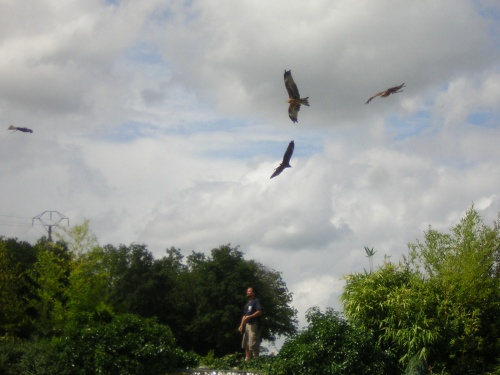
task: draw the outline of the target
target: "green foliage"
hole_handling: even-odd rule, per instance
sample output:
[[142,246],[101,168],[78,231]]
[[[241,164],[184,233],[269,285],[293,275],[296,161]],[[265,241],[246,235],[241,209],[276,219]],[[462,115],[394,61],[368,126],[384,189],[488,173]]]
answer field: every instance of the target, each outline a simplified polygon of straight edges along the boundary
[[429,373],[429,370],[428,365],[426,360],[417,355],[414,355],[410,360],[406,369],[405,370],[404,375],[425,375]]
[[371,250],[369,247],[365,246],[364,249],[366,253],[366,257],[369,259],[370,273],[374,272],[373,271],[373,258],[376,252],[372,246]]
[[212,250],[210,257],[193,252],[184,264],[180,249],[169,248],[164,257],[157,260],[145,245],[99,246],[86,221],[83,225],[66,230],[66,243],[61,238],[56,244],[41,238],[34,246],[13,240],[0,239],[0,335],[8,334],[30,340],[22,341],[33,343],[38,340],[41,347],[48,347],[42,340],[65,340],[63,332],[78,332],[82,326],[88,326],[87,334],[95,328],[102,331],[122,315],[134,315],[138,318],[154,318],[164,327],[170,327],[178,345],[185,350],[203,354],[213,350],[216,357],[241,351],[241,336],[237,330],[246,299],[245,290],[251,285],[257,289],[265,309],[263,338],[273,340],[279,335],[290,334],[296,331],[296,310],[290,306],[292,298],[279,272],[270,269],[257,262],[245,260],[242,252],[228,244]]
[[44,338],[34,338],[30,340],[8,339],[0,339],[0,373],[8,375],[21,374],[59,374],[63,375],[84,374],[164,374],[173,369],[191,367],[197,364],[196,356],[185,353],[175,345],[175,341],[169,328],[149,319],[142,319],[136,316],[122,314],[109,323],[95,322],[76,327],[69,328],[62,337],[50,339]]
[[133,315],[119,315],[109,323],[91,323],[83,326],[78,329],[72,329],[61,338],[57,345],[62,354],[65,363],[72,368],[81,369],[83,373],[92,374],[102,373],[109,374],[163,374],[168,370],[195,365],[196,361],[194,357],[187,354],[176,347],[174,338],[169,328],[158,323],[153,319],[142,319]]
[[68,279],[69,284],[65,290],[65,297],[67,298],[66,309],[66,314],[67,324],[76,324],[90,320],[108,320],[113,314],[113,310],[110,304],[109,292],[110,276],[106,268],[102,252],[99,248],[95,248],[87,252],[83,253],[72,264],[71,272]]
[[99,246],[98,241],[96,236],[90,229],[90,224],[88,219],[85,219],[81,225],[77,225],[69,228],[63,227],[64,235],[55,234],[59,239],[67,244],[70,252],[76,256],[80,256],[98,247]]
[[377,348],[369,332],[355,325],[350,324],[340,317],[339,313],[328,308],[324,313],[317,308],[311,308],[307,314],[308,327],[298,334],[286,340],[279,354],[270,366],[269,372],[276,375],[311,374],[335,375],[344,374],[389,374],[394,373],[390,366],[391,362],[390,356]]
[[460,222],[447,233],[441,233],[430,228],[424,235],[424,241],[409,245],[410,253],[408,261],[397,266],[387,263],[374,273],[349,275],[342,297],[347,318],[363,326],[374,334],[381,348],[393,350],[402,366],[406,366],[412,357],[425,359],[434,367],[434,371],[447,371],[458,374],[481,374],[492,368],[499,353],[500,313],[500,282],[497,262],[500,250],[500,230],[497,223],[491,228],[484,225],[476,211],[472,207]]
[[24,311],[24,305],[19,294],[22,287],[22,281],[20,275],[18,264],[12,264],[12,260],[9,257],[4,243],[0,241],[0,336],[9,335],[15,335],[21,322]]
[[0,340],[0,374],[11,375],[47,375],[58,374],[63,375],[77,373],[66,367],[62,361],[62,357],[54,344],[53,340],[45,338],[34,338],[30,340],[24,340],[12,338],[4,338]]
[[61,330],[65,319],[64,302],[65,304],[64,291],[68,284],[68,278],[70,270],[70,260],[65,249],[56,244],[54,245],[50,244],[44,245],[38,245],[37,260],[32,269],[27,271],[29,276],[33,283],[32,293],[34,297],[30,301],[30,305],[36,312],[36,317],[34,323],[38,334],[45,336],[49,336],[54,333]]
[[185,292],[184,296],[192,307],[195,314],[189,315],[187,330],[190,339],[189,346],[201,355],[206,355],[210,350],[214,350],[216,357],[234,353],[241,347],[241,336],[237,330],[241,320],[242,310],[246,300],[245,291],[250,285],[256,288],[264,310],[264,318],[262,339],[275,340],[275,335],[295,333],[295,322],[296,310],[288,306],[292,298],[278,272],[269,269],[254,261],[246,261],[238,248],[232,248],[228,244],[212,250],[211,257],[206,257],[196,253],[188,258],[189,275],[184,281],[188,283],[183,285]]
[[216,357],[213,350],[209,351],[207,355],[203,357],[200,357],[199,361],[202,366],[210,369],[227,370],[238,368],[239,369],[244,366],[244,356],[242,353],[228,354],[224,356],[220,357]]

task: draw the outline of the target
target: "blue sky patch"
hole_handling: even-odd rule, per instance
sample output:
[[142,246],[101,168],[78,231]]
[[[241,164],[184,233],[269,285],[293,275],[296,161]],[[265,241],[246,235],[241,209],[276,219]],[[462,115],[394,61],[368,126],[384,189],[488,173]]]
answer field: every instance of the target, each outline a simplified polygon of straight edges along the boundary
[[405,140],[409,138],[416,137],[420,135],[427,129],[431,126],[432,119],[429,111],[420,111],[409,117],[392,116],[388,118],[387,123],[387,132],[391,134],[394,141],[400,141]]
[[498,126],[500,123],[500,115],[487,111],[483,112],[476,112],[472,113],[468,116],[467,121],[470,124],[478,126],[490,127],[492,128]]
[[156,131],[157,127],[148,124],[136,122],[129,122],[120,125],[109,130],[102,135],[102,138],[108,141],[118,143],[128,143],[132,142],[137,139],[141,138],[150,137]]

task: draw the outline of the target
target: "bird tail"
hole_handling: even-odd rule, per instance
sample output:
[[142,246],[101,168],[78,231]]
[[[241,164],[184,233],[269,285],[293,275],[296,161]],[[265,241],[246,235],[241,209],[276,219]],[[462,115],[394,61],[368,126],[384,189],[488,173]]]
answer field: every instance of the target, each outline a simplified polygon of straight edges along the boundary
[[8,129],[9,130],[17,130],[17,128],[12,125],[10,125]]
[[309,100],[308,102],[309,97],[305,97],[307,98],[300,98],[300,103],[305,105],[308,106],[309,106]]

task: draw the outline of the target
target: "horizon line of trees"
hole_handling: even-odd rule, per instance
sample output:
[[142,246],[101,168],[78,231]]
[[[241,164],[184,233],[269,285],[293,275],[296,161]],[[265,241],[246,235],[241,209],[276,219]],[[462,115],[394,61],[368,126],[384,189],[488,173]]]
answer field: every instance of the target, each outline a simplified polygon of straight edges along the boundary
[[[0,237],[0,353],[0,368],[12,365],[14,369],[20,356],[26,356],[25,366],[42,351],[49,351],[53,357],[63,352],[66,368],[76,367],[89,370],[81,373],[126,373],[127,366],[138,369],[135,373],[156,373],[149,367],[156,362],[160,373],[166,369],[194,365],[196,356],[212,355],[219,357],[241,351],[241,335],[237,332],[246,298],[245,291],[248,286],[254,286],[265,303],[263,338],[272,342],[279,336],[296,333],[297,311],[291,306],[292,298],[280,273],[252,260],[246,260],[239,248],[226,244],[212,250],[210,256],[194,251],[185,258],[178,249],[171,247],[162,258],[156,259],[144,244],[99,246],[86,221],[66,231],[66,238],[53,243],[43,237],[34,245],[16,239]],[[136,358],[133,364],[124,359],[123,365],[113,359],[119,352],[124,357]],[[123,347],[123,332],[130,332],[128,347]],[[151,348],[148,355],[139,354],[143,346]],[[97,361],[96,350],[101,350],[102,361]],[[133,334],[133,327],[139,331]]]
[[[34,246],[17,240],[0,238],[0,374],[31,373],[91,374],[165,373],[167,369],[190,366],[201,361],[199,355],[216,367],[251,369],[270,375],[319,374],[327,375],[366,374],[435,374],[500,375],[500,221],[486,226],[473,205],[461,220],[445,234],[429,227],[422,239],[408,245],[408,255],[396,264],[387,259],[374,271],[372,264],[374,248],[365,247],[370,268],[361,273],[348,274],[341,298],[344,313],[312,306],[305,315],[309,326],[297,331],[296,311],[291,305],[292,297],[279,273],[251,260],[245,260],[242,252],[228,244],[212,250],[211,256],[193,252],[185,259],[178,249],[170,248],[162,259],[155,259],[144,245],[97,246],[86,225],[76,227],[69,233],[71,241],[51,244],[41,241]],[[236,332],[245,298],[244,291],[249,284],[258,287],[265,309],[264,338],[271,339],[283,334],[286,339],[279,353],[246,363],[240,354],[240,336]],[[64,363],[70,367],[54,368],[54,363]],[[37,371],[23,371],[31,366],[37,366]]]

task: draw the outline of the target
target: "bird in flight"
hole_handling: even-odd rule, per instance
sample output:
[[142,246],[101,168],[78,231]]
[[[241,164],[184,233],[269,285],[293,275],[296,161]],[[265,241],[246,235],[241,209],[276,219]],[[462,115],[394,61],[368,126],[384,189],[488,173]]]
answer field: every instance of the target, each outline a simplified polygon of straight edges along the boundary
[[300,98],[299,90],[298,89],[291,74],[291,70],[285,70],[284,75],[284,81],[287,92],[289,97],[288,101],[289,105],[288,111],[290,119],[294,122],[298,122],[297,118],[300,108],[301,104],[308,106],[310,105],[308,101],[309,97],[304,98]]
[[13,130],[13,132],[12,133],[16,131],[19,131],[27,133],[32,133],[34,132],[30,129],[25,127],[16,127],[12,125],[10,125],[8,129],[9,130]]
[[290,162],[294,149],[294,141],[292,140],[289,144],[285,153],[283,157],[283,159],[280,165],[276,168],[275,172],[271,175],[271,179],[277,176],[286,168],[287,168],[291,167]]
[[403,91],[402,88],[405,87],[403,82],[403,84],[389,88],[384,91],[378,93],[369,98],[365,104],[367,104],[373,99],[378,96],[385,98],[386,97],[392,94],[398,93]]

